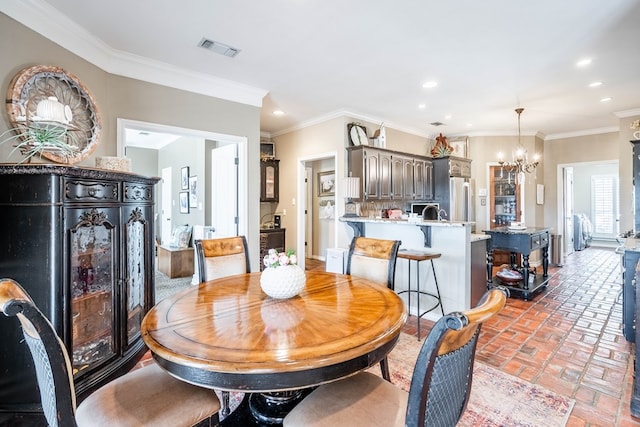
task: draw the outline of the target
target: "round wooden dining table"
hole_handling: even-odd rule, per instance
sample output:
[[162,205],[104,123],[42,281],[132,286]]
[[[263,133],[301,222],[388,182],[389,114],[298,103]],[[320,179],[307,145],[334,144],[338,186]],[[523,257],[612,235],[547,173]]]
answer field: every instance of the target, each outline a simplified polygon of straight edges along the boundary
[[174,376],[192,384],[223,390],[252,393],[248,403],[253,420],[241,419],[232,422],[235,411],[222,424],[275,425],[305,394],[305,389],[346,377],[373,366],[381,361],[396,344],[408,314],[401,299],[390,289],[362,278],[319,271],[306,271],[306,287],[298,296],[287,299],[274,299],[266,295],[260,288],[260,273],[252,273],[221,278],[186,289],[161,301],[148,312],[142,323],[142,336],[157,363]]

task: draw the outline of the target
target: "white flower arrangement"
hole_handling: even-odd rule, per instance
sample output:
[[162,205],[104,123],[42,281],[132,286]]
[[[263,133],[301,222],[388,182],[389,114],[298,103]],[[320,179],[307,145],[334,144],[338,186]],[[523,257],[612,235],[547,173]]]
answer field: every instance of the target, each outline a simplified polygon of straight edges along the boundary
[[640,129],[640,119],[633,121],[630,126],[630,127],[632,130],[636,130]]
[[297,264],[297,257],[293,249],[289,249],[285,252],[279,252],[275,249],[271,248],[273,249],[269,249],[267,255],[264,256],[263,260],[263,264],[268,268],[276,268],[280,266],[295,265]]

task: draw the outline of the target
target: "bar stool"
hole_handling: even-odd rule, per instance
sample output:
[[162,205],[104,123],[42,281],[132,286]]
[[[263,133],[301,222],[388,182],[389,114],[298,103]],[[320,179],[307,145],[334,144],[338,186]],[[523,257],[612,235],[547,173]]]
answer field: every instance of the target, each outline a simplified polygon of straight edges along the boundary
[[[445,315],[442,303],[433,260],[441,257],[441,253],[426,252],[417,250],[412,250],[400,249],[396,257],[408,260],[408,274],[409,278],[408,285],[408,289],[397,292],[397,294],[408,293],[408,303],[409,309],[411,304],[411,293],[417,293],[417,328],[418,340],[421,340],[420,327],[420,319],[426,314],[439,306],[443,316]],[[435,293],[422,291],[420,287],[420,262],[430,260],[435,284]],[[426,310],[422,312],[420,310],[420,295],[425,295],[435,299],[435,303]],[[412,289],[411,284],[411,261],[414,261],[417,268],[416,277],[416,289]]]

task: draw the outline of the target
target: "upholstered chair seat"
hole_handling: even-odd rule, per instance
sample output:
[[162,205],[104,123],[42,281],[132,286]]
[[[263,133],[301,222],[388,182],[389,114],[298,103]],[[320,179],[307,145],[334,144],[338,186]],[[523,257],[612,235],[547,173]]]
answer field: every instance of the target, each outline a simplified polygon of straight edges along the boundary
[[439,319],[423,343],[414,368],[409,393],[369,372],[360,373],[348,378],[320,386],[311,393],[286,416],[283,422],[283,427],[331,427],[335,426],[366,427],[392,427],[396,426],[419,427],[454,427],[466,409],[471,389],[476,346],[482,323],[496,315],[505,305],[508,292],[503,288],[495,288],[486,292],[476,308],[461,312],[451,313]]
[[44,414],[48,424],[53,427],[83,426],[138,427],[144,426],[187,427],[198,425],[216,426],[219,422],[218,412],[222,406],[214,391],[186,383],[174,378],[154,363],[128,373],[108,383],[92,393],[77,408],[71,365],[65,346],[57,335],[53,326],[34,304],[27,292],[15,281],[3,278],[0,282],[0,311],[7,316],[16,316],[21,324],[25,342],[33,358]]

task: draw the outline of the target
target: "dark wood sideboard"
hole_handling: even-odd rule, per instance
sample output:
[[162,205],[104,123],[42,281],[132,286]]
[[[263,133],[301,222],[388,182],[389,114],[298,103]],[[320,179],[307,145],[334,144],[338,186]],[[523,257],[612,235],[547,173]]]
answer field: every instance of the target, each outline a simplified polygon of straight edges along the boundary
[[[72,360],[76,392],[79,402],[98,387],[131,369],[146,350],[140,335],[142,318],[154,303],[154,188],[158,179],[121,172],[56,165],[29,165],[0,165],[0,208],[3,214],[0,224],[0,276],[16,279],[33,298],[36,304],[49,319],[66,346]],[[1,341],[0,353],[0,418],[38,416],[41,408],[34,368],[26,346],[22,342],[17,319],[0,316]]]

